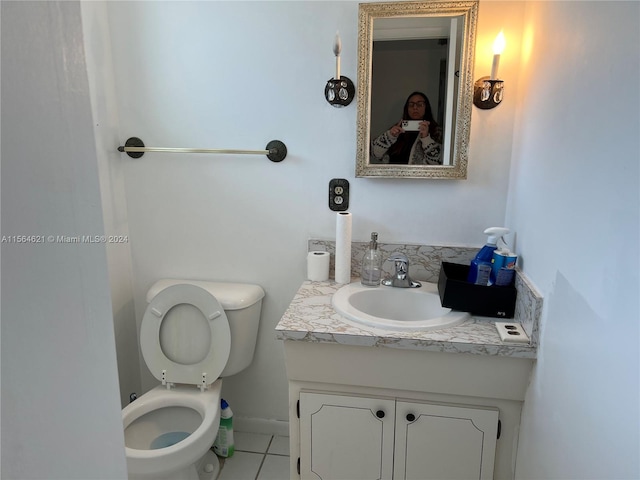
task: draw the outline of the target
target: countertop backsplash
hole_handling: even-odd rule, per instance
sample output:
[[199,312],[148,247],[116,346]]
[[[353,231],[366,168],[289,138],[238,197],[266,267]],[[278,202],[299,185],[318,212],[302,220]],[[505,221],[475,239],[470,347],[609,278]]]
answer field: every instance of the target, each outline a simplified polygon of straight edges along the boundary
[[[439,276],[441,261],[469,265],[479,249],[475,247],[414,245],[402,244],[388,244],[379,242],[378,247],[381,251],[385,260],[394,252],[404,253],[409,258],[409,274],[413,279],[437,284]],[[516,308],[514,320],[520,322],[531,340],[532,346],[537,346],[539,337],[539,321],[542,310],[542,297],[523,273],[516,267],[515,286],[517,290]],[[351,277],[360,277],[362,259],[369,246],[369,242],[352,242],[351,255]],[[308,251],[326,251],[330,253],[330,275],[332,279],[335,266],[335,241],[310,239],[308,243]],[[383,261],[383,276],[390,275],[395,271],[393,262]]]

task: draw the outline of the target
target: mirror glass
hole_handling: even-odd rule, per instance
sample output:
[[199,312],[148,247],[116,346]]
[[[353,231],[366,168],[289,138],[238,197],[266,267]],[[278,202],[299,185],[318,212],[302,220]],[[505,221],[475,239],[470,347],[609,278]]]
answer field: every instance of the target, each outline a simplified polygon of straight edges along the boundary
[[473,94],[473,67],[478,1],[439,1],[425,2],[366,3],[359,5],[357,150],[356,177],[419,178],[466,178],[468,145]]

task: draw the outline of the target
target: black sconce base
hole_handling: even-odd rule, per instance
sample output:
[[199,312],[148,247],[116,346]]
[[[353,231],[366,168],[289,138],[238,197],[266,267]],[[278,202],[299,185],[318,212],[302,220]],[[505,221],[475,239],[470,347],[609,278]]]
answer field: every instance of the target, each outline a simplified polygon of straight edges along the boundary
[[347,77],[341,75],[339,80],[332,78],[328,80],[325,89],[325,98],[329,104],[337,108],[344,107],[351,103],[355,95],[355,84]]
[[494,108],[500,104],[503,98],[504,88],[504,80],[491,80],[490,77],[482,77],[476,81],[474,85],[474,95],[473,102],[475,106],[481,109],[490,109]]

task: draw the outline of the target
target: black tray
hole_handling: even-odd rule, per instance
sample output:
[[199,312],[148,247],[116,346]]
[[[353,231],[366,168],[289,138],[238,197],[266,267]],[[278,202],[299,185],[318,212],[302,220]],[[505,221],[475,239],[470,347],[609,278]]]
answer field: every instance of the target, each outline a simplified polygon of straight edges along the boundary
[[484,286],[472,284],[466,281],[470,266],[444,262],[442,262],[438,283],[438,289],[442,306],[456,310],[469,312],[473,315],[504,318],[513,318],[515,313],[515,305],[517,292],[515,286]]

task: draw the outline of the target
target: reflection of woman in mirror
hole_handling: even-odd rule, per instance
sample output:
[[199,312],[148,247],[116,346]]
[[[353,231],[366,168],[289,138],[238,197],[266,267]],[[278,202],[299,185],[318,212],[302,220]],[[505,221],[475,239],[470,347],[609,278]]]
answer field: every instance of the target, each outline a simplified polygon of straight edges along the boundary
[[422,165],[442,165],[442,130],[437,123],[434,118],[428,98],[423,92],[413,92],[406,100],[403,113],[403,120],[419,120],[419,130],[415,131],[406,130],[402,128],[402,120],[372,141],[371,146],[372,163]]

